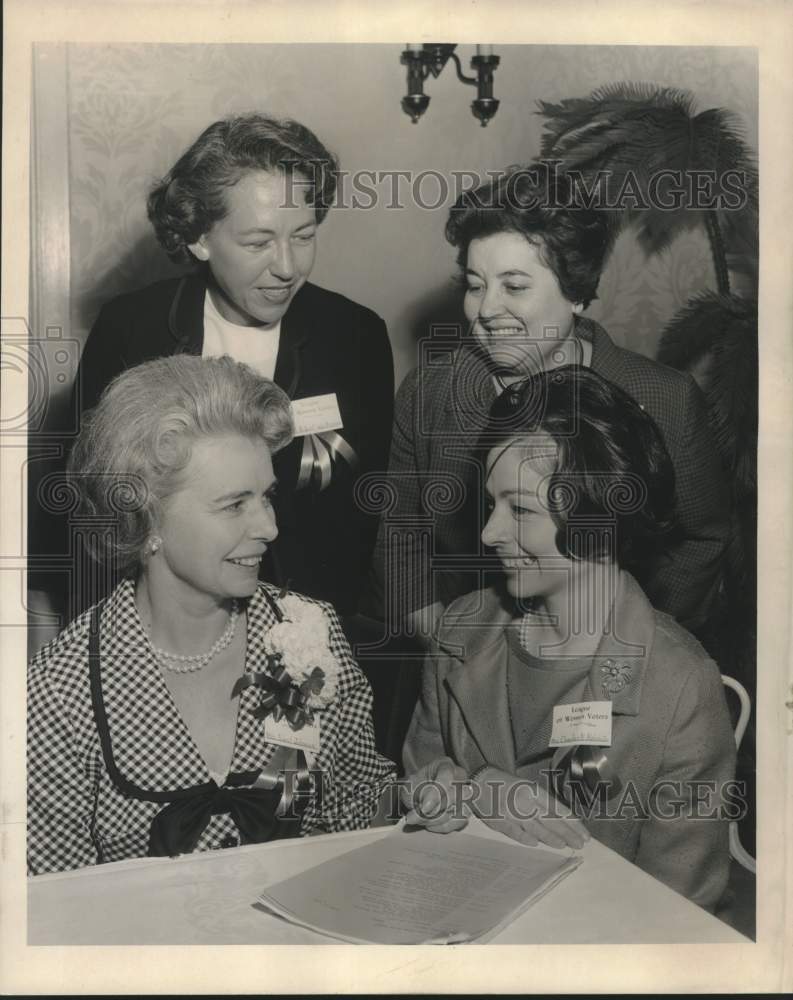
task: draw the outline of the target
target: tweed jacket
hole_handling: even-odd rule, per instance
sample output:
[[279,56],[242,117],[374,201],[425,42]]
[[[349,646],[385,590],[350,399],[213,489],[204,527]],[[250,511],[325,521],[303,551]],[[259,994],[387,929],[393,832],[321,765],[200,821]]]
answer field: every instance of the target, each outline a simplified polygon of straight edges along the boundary
[[[321,493],[313,486],[296,489],[304,439],[300,436],[273,458],[279,485],[275,503],[280,537],[271,549],[278,564],[263,561],[263,578],[280,585],[288,581],[295,590],[334,604],[341,614],[355,613],[363,580],[369,571],[377,527],[376,514],[363,511],[353,497],[358,476],[387,469],[393,410],[394,384],[392,354],[385,324],[375,313],[341,295],[306,283],[297,293],[282,321],[274,380],[293,400],[335,392],[344,426],[339,432],[358,455],[358,468],[354,470],[341,460],[335,461],[330,484]],[[200,355],[203,349],[206,272],[205,268],[181,278],[164,281],[116,298],[103,307],[86,342],[75,384],[75,411],[80,412],[95,405],[107,384],[123,370],[151,359],[182,352]]]
[[[150,823],[162,804],[126,797],[113,782],[106,766],[92,704],[88,667],[89,617],[87,611],[37,654],[28,670],[27,840],[29,873],[38,874],[146,855]],[[140,622],[134,600],[134,581],[124,580],[105,603],[100,620],[102,696],[115,763],[123,776],[144,790],[158,792],[205,786],[211,781],[209,771],[169,693]],[[321,804],[313,793],[301,821],[300,834],[367,828],[383,787],[396,777],[393,764],[375,752],[371,714],[371,689],[353,660],[334,610],[323,604],[330,621],[330,647],[340,666],[337,701],[317,714],[320,719],[320,747],[313,765],[324,773]],[[227,785],[237,776],[245,776],[239,786],[249,787],[278,748],[264,739],[264,723],[252,715],[259,701],[258,689],[250,685],[240,695],[236,737]],[[264,583],[248,602],[246,672],[265,669],[264,636],[277,619],[261,592]],[[206,850],[237,843],[238,831],[228,813],[212,816],[195,849]]]
[[[696,782],[714,782],[715,791],[706,808],[730,810],[735,761],[734,741],[719,670],[692,636],[668,616],[652,608],[633,577],[623,572],[620,577],[609,623],[586,677],[576,683],[562,703],[592,700],[611,700],[613,716],[612,741],[604,753],[623,786],[623,796],[610,800],[603,815],[581,816],[593,836],[655,877],[706,908],[715,907],[726,886],[729,868],[728,819],[702,819],[675,813],[674,800],[686,801],[697,792]],[[404,746],[404,766],[408,775],[439,756],[449,756],[469,772],[486,762],[520,777],[508,709],[506,632],[513,615],[495,589],[465,595],[445,610],[423,669],[422,690]],[[644,806],[648,818],[636,818]]]
[[[386,606],[407,613],[437,601],[445,605],[465,592],[487,585],[480,573],[470,571],[481,563],[482,498],[485,490],[473,451],[497,392],[482,359],[465,342],[444,344],[439,340],[403,382],[396,397],[389,475],[396,492],[394,502],[381,523],[374,555],[372,613],[382,617]],[[672,550],[640,574],[640,581],[654,606],[674,616],[690,630],[702,625],[719,587],[721,562],[729,534],[729,504],[727,487],[701,392],[692,378],[635,353],[616,346],[598,323],[577,316],[575,334],[592,342],[591,369],[630,394],[657,423],[675,468],[678,515],[683,534]],[[430,559],[420,553],[418,539],[428,531],[431,522]]]

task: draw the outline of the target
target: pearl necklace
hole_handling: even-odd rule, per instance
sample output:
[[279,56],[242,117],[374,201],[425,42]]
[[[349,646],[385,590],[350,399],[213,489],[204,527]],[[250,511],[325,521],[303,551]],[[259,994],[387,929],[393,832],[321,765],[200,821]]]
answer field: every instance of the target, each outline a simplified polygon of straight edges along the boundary
[[150,647],[163,668],[175,673],[187,673],[201,670],[222,650],[228,646],[234,637],[239,610],[238,602],[234,599],[228,623],[223,632],[207,652],[199,654],[186,655],[170,653],[155,646],[148,636]]

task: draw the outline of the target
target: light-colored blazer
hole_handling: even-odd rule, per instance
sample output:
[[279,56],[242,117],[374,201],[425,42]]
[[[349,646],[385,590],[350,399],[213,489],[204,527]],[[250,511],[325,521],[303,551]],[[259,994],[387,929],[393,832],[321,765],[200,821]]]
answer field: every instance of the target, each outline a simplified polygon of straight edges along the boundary
[[[624,571],[620,574],[612,615],[587,676],[574,687],[566,701],[611,700],[613,717],[612,744],[604,752],[624,791],[608,803],[609,816],[581,816],[594,837],[703,907],[714,908],[726,886],[729,869],[728,822],[722,805],[737,809],[732,782],[735,764],[734,740],[718,668],[695,639],[670,617],[653,609],[636,581]],[[514,615],[495,589],[471,592],[451,604],[442,617],[423,670],[422,689],[404,746],[403,759],[408,775],[437,757],[447,755],[469,772],[486,762],[518,776],[508,704],[506,631]],[[698,790],[706,811],[721,813],[719,818],[661,817],[675,812],[675,799],[693,795]],[[714,782],[715,795],[707,785],[692,786],[692,782]],[[612,817],[621,801],[624,808],[622,817]],[[636,818],[644,806],[649,818]]]

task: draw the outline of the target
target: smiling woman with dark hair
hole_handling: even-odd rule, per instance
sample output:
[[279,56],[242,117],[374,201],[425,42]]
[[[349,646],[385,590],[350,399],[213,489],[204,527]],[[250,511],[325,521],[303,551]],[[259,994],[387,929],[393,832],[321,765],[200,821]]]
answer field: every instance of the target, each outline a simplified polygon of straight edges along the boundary
[[467,272],[469,247],[472,241],[511,232],[521,236],[539,251],[544,264],[553,272],[562,295],[567,301],[585,308],[597,297],[596,292],[608,249],[609,229],[605,213],[583,209],[576,204],[576,194],[566,175],[554,167],[539,163],[512,169],[491,185],[482,187],[462,196],[450,211],[445,230],[447,241],[458,249],[457,262],[462,272]]
[[[558,164],[537,162],[513,170],[463,195],[450,211],[445,234],[455,248],[464,286],[463,310],[471,328],[442,354],[440,344],[403,382],[396,397],[390,472],[400,485],[398,500],[389,513],[393,524],[382,524],[374,557],[383,607],[399,608],[413,628],[426,634],[445,605],[477,584],[480,525],[468,504],[437,512],[428,508],[434,477],[458,481],[463,494],[478,494],[470,445],[487,421],[489,406],[508,385],[531,374],[571,364],[590,369],[628,393],[655,421],[674,465],[680,531],[662,559],[649,560],[635,571],[655,605],[696,631],[705,625],[718,589],[729,528],[728,490],[703,396],[693,379],[614,343],[602,326],[582,315],[595,296],[608,249],[609,230],[604,213],[584,205]],[[400,535],[400,526],[420,518],[433,521],[432,553],[447,558],[445,566],[435,568],[418,550],[410,531]]]
[[[484,468],[492,471],[497,461],[529,431],[536,435],[527,461],[547,472],[547,511],[556,528],[555,547],[567,559],[614,560],[622,567],[633,571],[666,549],[679,530],[676,517],[674,469],[653,420],[623,391],[585,369],[565,366],[554,370],[553,375],[514,382],[494,403],[477,449]],[[588,533],[581,532],[581,525],[602,530]],[[543,453],[541,436],[545,436],[545,457]]]
[[228,214],[227,191],[250,172],[284,173],[290,179],[295,200],[299,191],[306,203],[314,209],[314,222],[318,226],[324,219],[335,196],[338,162],[310,130],[298,122],[287,120],[281,121],[261,115],[245,115],[214,122],[204,131],[151,191],[147,203],[149,217],[161,245],[173,258],[185,263],[192,262],[190,247]]
[[[481,538],[500,563],[501,577],[493,587],[460,597],[443,612],[425,663],[420,701],[414,712],[403,755],[410,786],[471,780],[473,806],[485,822],[522,843],[580,847],[589,832],[654,876],[706,908],[715,906],[727,884],[729,857],[725,786],[734,776],[735,748],[719,670],[693,638],[667,615],[654,610],[628,569],[674,529],[672,466],[655,424],[627,394],[584,368],[564,367],[517,382],[494,405],[480,443],[487,518]],[[443,833],[466,825],[465,814],[453,808],[434,816],[423,800],[438,789],[405,798],[412,811],[408,819]],[[586,723],[578,729],[568,721],[577,715]]]

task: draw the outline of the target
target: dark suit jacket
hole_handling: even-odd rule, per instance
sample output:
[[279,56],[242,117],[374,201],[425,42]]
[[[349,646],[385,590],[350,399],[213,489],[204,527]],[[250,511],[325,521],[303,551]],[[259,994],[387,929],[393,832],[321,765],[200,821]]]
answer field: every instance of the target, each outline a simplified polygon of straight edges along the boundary
[[[375,313],[341,295],[307,283],[297,293],[281,323],[280,339],[274,381],[294,399],[335,392],[344,426],[339,432],[357,453],[361,464],[354,473],[344,461],[335,462],[330,485],[321,493],[313,486],[296,490],[303,440],[302,436],[273,458],[279,487],[276,509],[280,535],[273,548],[275,560],[263,565],[263,576],[277,584],[289,579],[291,589],[332,603],[345,615],[357,610],[360,585],[369,567],[377,525],[374,515],[361,513],[354,502],[353,489],[358,475],[387,469],[393,407],[393,361],[386,325]],[[117,297],[103,307],[89,335],[75,382],[76,406],[80,413],[95,405],[107,384],[123,370],[151,359],[181,353],[202,354],[204,331],[203,324],[206,272],[200,271]]]
[[[484,363],[466,342],[441,344],[440,338],[403,382],[396,397],[389,473],[397,491],[396,502],[382,522],[375,553],[370,613],[382,615],[383,607],[398,608],[405,614],[438,600],[445,605],[465,593],[486,585],[486,579],[470,570],[481,563],[480,546],[484,486],[473,450],[497,391]],[[657,423],[675,468],[678,516],[684,536],[666,556],[636,574],[654,606],[672,615],[692,631],[702,626],[719,586],[721,561],[729,536],[729,494],[703,397],[693,378],[616,345],[596,322],[577,316],[576,334],[593,342],[591,368],[632,396]],[[426,538],[430,519],[433,523],[431,553],[420,556],[421,534]]]

